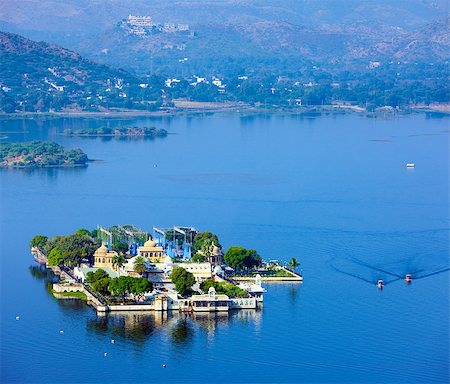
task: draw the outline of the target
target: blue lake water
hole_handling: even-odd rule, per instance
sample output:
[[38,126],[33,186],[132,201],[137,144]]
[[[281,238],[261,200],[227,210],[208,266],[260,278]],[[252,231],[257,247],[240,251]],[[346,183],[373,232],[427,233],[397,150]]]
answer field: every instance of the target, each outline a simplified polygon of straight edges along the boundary
[[[254,383],[341,382],[449,382],[449,272],[414,280],[410,286],[396,276],[415,271],[415,278],[449,267],[449,119],[414,115],[385,120],[351,116],[322,117],[211,115],[127,120],[76,119],[0,120],[0,134],[8,138],[1,141],[53,140],[68,147],[81,147],[90,158],[103,160],[81,169],[0,170],[1,194],[1,324],[1,383],[115,382],[250,382]],[[223,246],[240,245],[257,249],[263,258],[286,261],[295,256],[302,264],[304,284],[267,284],[264,310],[235,312],[228,315],[189,316],[130,313],[98,317],[93,309],[76,300],[58,301],[47,292],[45,275],[33,266],[27,242],[36,234],[54,235],[71,233],[81,227],[92,228],[129,223],[150,231],[153,226],[187,225],[217,233]],[[126,140],[66,137],[59,134],[66,128],[102,126],[134,125],[163,127],[173,134],[161,140]],[[379,277],[389,282],[381,292],[374,284]],[[416,163],[415,169],[405,169],[405,163]]]

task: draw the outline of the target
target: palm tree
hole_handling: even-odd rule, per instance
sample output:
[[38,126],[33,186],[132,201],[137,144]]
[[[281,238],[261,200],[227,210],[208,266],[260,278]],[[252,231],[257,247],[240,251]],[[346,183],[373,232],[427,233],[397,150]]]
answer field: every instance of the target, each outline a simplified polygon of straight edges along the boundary
[[146,262],[144,258],[140,256],[138,256],[134,261],[133,267],[134,271],[140,274],[142,274],[147,270],[147,266]]
[[126,258],[122,255],[117,255],[112,258],[112,263],[113,265],[117,270],[120,277],[120,269],[126,262]]
[[296,273],[295,272],[296,267],[297,267],[301,264],[295,259],[297,258],[292,258],[287,264],[287,266],[291,268],[292,272]]

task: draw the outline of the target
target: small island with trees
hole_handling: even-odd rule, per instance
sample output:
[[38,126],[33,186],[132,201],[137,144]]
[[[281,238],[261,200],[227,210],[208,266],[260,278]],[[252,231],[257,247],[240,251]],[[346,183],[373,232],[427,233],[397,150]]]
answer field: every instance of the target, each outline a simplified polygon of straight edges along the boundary
[[87,156],[81,149],[77,148],[70,150],[65,149],[64,147],[54,142],[49,142],[33,141],[29,142],[3,143],[0,147],[0,166],[6,168],[27,168],[50,167],[85,166],[89,160]]
[[131,225],[117,226],[107,228],[99,227],[93,230],[80,229],[73,234],[51,238],[41,235],[34,236],[30,244],[35,261],[50,269],[60,280],[52,286],[52,291],[57,298],[77,298],[85,299],[100,312],[129,310],[150,311],[211,312],[239,309],[256,309],[262,306],[265,289],[261,285],[262,281],[301,282],[303,277],[294,270],[299,264],[294,257],[286,267],[277,262],[265,263],[255,250],[233,245],[224,252],[217,236],[209,231],[201,232],[191,227],[176,227],[165,229],[154,228],[152,235]]
[[124,138],[128,137],[137,138],[148,138],[152,139],[159,138],[165,138],[168,134],[167,130],[163,129],[158,129],[154,127],[134,127],[125,127],[111,128],[107,127],[93,128],[86,128],[77,130],[69,129],[64,130],[64,135],[69,136],[92,137],[107,137]]

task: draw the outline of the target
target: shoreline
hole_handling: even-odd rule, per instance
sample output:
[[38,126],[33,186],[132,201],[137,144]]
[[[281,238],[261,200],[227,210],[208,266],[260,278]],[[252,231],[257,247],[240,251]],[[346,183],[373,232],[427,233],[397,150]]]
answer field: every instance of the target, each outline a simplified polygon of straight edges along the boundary
[[254,115],[266,114],[283,115],[296,115],[308,117],[314,117],[319,116],[323,113],[328,114],[365,114],[369,117],[384,116],[392,116],[419,113],[432,113],[450,115],[450,106],[446,105],[440,106],[420,106],[405,108],[397,110],[382,110],[373,112],[369,112],[364,108],[356,106],[348,106],[332,105],[301,107],[296,109],[279,107],[267,108],[262,108],[246,105],[228,105],[211,107],[210,106],[189,108],[178,108],[155,111],[127,110],[95,111],[89,111],[75,110],[56,112],[31,112],[9,113],[0,113],[0,119],[49,118],[102,118],[107,119],[147,117],[171,117],[187,115],[217,114],[215,113]]

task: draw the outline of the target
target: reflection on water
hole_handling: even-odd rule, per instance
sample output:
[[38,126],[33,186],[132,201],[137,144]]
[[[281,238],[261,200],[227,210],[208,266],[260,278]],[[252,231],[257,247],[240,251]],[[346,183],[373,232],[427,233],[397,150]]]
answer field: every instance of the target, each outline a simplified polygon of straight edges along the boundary
[[[255,328],[259,328],[261,322],[262,310],[243,309],[228,312],[206,313],[195,313],[161,312],[157,311],[149,312],[128,311],[107,313],[97,313],[94,318],[87,316],[86,325],[87,330],[100,336],[124,342],[130,342],[137,346],[142,346],[154,336],[161,333],[166,334],[172,344],[179,347],[189,345],[197,334],[205,331],[210,342],[218,329],[227,328],[231,323],[236,322],[244,324],[254,324]],[[56,300],[63,311],[77,311],[86,310],[87,305],[83,300],[69,298],[55,299],[52,293],[52,284],[58,281],[58,277],[50,270],[40,265],[33,265],[28,268],[33,278],[44,281],[44,286],[50,296]],[[93,308],[89,307],[90,311],[95,312]]]
[[239,310],[239,311],[211,313],[195,313],[189,314],[174,312],[161,312],[157,311],[151,312],[140,312],[134,311],[97,314],[96,318],[87,320],[87,329],[90,331],[102,336],[107,336],[112,339],[125,341],[134,343],[136,345],[141,345],[149,341],[153,336],[161,334],[166,334],[171,343],[176,346],[184,346],[190,344],[197,334],[206,331],[208,339],[214,338],[215,332],[220,329],[228,327],[231,322],[252,323],[257,327],[261,320],[261,310]]
[[80,177],[84,173],[85,173],[89,165],[76,166],[56,167],[29,168],[0,168],[0,177],[5,177],[9,174],[17,172],[27,177],[38,177],[52,183],[56,182],[59,176],[63,174],[70,177]]
[[298,300],[300,296],[299,293],[299,289],[300,287],[296,284],[292,284],[289,290],[289,297],[292,304],[295,304],[297,300]]
[[57,281],[57,277],[55,276],[51,270],[42,265],[30,265],[29,270],[30,274],[36,279],[41,280],[45,280],[46,283],[56,282]]
[[35,279],[43,281],[43,287],[49,296],[56,302],[57,302],[60,309],[66,312],[73,312],[85,310],[87,306],[86,302],[80,299],[61,296],[58,299],[53,293],[53,283],[59,282],[59,278],[49,269],[42,265],[31,265],[29,268],[30,273]]
[[87,320],[87,330],[102,336],[107,336],[112,339],[131,342],[136,345],[141,345],[149,340],[158,328],[166,325],[169,321],[169,317],[167,313],[159,312],[140,313],[140,312],[123,312],[115,314],[98,314],[95,318]]
[[195,332],[193,326],[188,319],[187,316],[179,316],[175,324],[170,327],[170,336],[173,343],[177,345],[187,345],[191,341],[194,336]]

